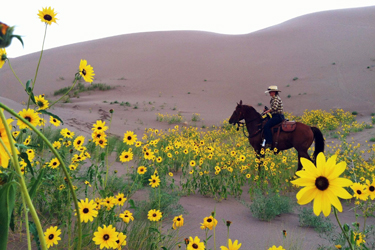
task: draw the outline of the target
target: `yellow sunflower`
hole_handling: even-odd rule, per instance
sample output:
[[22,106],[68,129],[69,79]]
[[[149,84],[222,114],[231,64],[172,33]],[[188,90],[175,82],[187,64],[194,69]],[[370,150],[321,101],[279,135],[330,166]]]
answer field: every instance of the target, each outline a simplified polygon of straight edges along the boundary
[[56,169],[60,164],[59,160],[56,158],[52,159],[49,163],[49,167],[53,168],[51,169]]
[[375,199],[375,181],[374,178],[371,184],[369,180],[366,180],[367,188],[368,193],[372,201],[373,200]]
[[55,10],[50,7],[43,8],[40,12],[40,9],[38,15],[41,21],[49,25],[53,24],[51,23],[54,22],[55,24],[57,19],[56,16],[58,14],[53,11]]
[[44,97],[44,95],[38,95],[40,96],[35,96],[35,100],[37,107],[38,105],[38,110],[43,110],[48,108],[49,106],[49,102]]
[[142,174],[145,174],[147,172],[147,168],[143,166],[140,166],[140,168],[139,166],[137,170],[138,174],[144,175]]
[[51,145],[56,149],[60,149],[61,147],[61,142],[60,141],[56,141]]
[[152,160],[154,157],[154,153],[150,150],[146,150],[148,151],[144,152],[144,158],[147,160]]
[[81,148],[85,140],[85,137],[83,136],[79,136],[74,140],[73,145],[78,151],[80,148]]
[[151,187],[154,188],[159,186],[160,184],[160,180],[159,176],[151,175],[151,179],[149,179]]
[[200,224],[205,228],[200,227],[203,229],[208,228],[210,230],[212,230],[214,226],[215,228],[217,224],[217,220],[212,216],[208,216],[210,217],[205,217],[203,223],[204,224]]
[[148,219],[151,221],[159,221],[162,217],[162,212],[161,214],[160,210],[153,209],[149,211],[148,214]]
[[124,195],[123,193],[118,193],[116,197],[116,204],[120,206],[123,206],[127,199]]
[[[15,131],[13,132],[12,133],[13,137],[16,138],[17,138],[20,133],[20,131]],[[0,120],[0,122],[1,122],[1,121]]]
[[6,50],[4,48],[0,48],[0,69],[2,68],[7,58],[6,55]]
[[105,138],[101,138],[103,139],[100,139],[96,141],[95,140],[95,145],[98,146],[102,147],[100,148],[105,148],[105,147],[107,144],[107,139]]
[[184,219],[182,215],[174,217],[173,222],[173,224],[172,228],[175,229],[176,229],[183,226],[184,222]]
[[236,250],[240,249],[240,248],[242,244],[243,243],[238,244],[238,240],[235,240],[233,243],[231,239],[228,239],[228,247],[223,246],[219,247],[222,249],[220,250]]
[[303,166],[303,170],[297,171],[296,173],[300,178],[290,182],[296,185],[305,187],[298,192],[296,196],[299,205],[304,205],[310,202],[314,199],[313,211],[317,217],[323,210],[323,214],[327,217],[330,213],[332,204],[338,211],[342,212],[342,206],[338,197],[345,199],[353,198],[343,187],[351,186],[353,184],[351,180],[338,177],[346,170],[346,162],[341,162],[337,164],[336,163],[337,154],[330,157],[327,161],[323,153],[319,153],[316,160],[316,168],[311,161],[305,158],[301,158],[301,162]]
[[60,120],[57,119],[51,116],[50,117],[50,123],[57,127],[59,127],[61,123]]
[[93,82],[93,78],[95,74],[94,73],[93,67],[90,65],[88,65],[86,60],[83,60],[81,59],[79,67],[79,74],[83,77],[85,81],[91,83]]
[[200,240],[197,235],[194,239],[191,237],[189,237],[189,244],[187,246],[187,250],[205,250],[205,247],[204,242],[200,242]]
[[117,245],[116,245],[115,249],[120,250],[121,250],[121,246],[125,246],[126,244],[126,237],[128,236],[124,235],[121,231],[118,235],[118,240],[116,241]]
[[[39,123],[39,119],[38,113],[37,113],[32,109],[24,109],[18,113],[20,116],[26,120],[32,124],[30,125],[37,126]],[[28,125],[23,122],[20,120],[18,120],[17,123],[20,129],[28,128]]]
[[137,140],[137,135],[133,134],[135,133],[131,131],[127,131],[124,135],[124,137],[123,142],[127,144],[128,145],[133,145]]
[[62,239],[58,236],[61,234],[61,230],[56,228],[58,227],[57,226],[53,227],[51,225],[51,227],[47,229],[44,233],[44,237],[48,248],[49,248],[54,245],[58,245],[58,241]]
[[358,199],[363,200],[367,200],[368,196],[367,190],[365,190],[366,186],[359,183],[354,183],[351,187],[351,188],[354,192],[353,196]]
[[123,151],[120,156],[119,158],[121,162],[128,162],[132,160],[133,158],[133,153],[130,151]]
[[274,244],[272,247],[267,250],[285,250],[282,246],[276,247]]
[[190,166],[194,167],[195,165],[196,167],[196,162],[193,160],[190,161]]
[[107,210],[110,210],[116,203],[116,199],[112,196],[108,197],[107,196],[104,200],[103,198],[103,206],[104,204],[107,208]]
[[104,132],[108,129],[108,126],[105,126],[105,120],[104,122],[100,120],[97,120],[95,124],[93,124],[93,129],[92,127],[93,132],[99,132],[97,131]]
[[92,222],[94,217],[97,217],[98,213],[95,208],[96,208],[96,203],[92,200],[88,201],[88,198],[84,199],[86,200],[82,200],[78,203],[81,221],[86,223],[90,220]]
[[125,209],[124,213],[120,214],[119,217],[120,218],[122,218],[125,223],[129,223],[131,221],[129,220],[134,221],[134,219],[133,215],[130,211],[126,210]]
[[118,232],[116,232],[116,228],[112,227],[112,225],[106,226],[104,224],[102,229],[99,225],[97,232],[94,232],[94,236],[93,241],[94,241],[96,245],[100,245],[100,249],[104,248],[105,247],[109,249],[110,248],[116,248],[118,244],[117,243],[116,241],[118,240]]
[[96,130],[98,131],[94,131],[92,134],[92,138],[94,142],[99,140],[101,139],[105,139],[106,137],[106,135],[104,131],[102,130]]
[[65,128],[61,130],[60,133],[64,138],[73,138],[73,137],[75,133],[70,131],[66,128]]

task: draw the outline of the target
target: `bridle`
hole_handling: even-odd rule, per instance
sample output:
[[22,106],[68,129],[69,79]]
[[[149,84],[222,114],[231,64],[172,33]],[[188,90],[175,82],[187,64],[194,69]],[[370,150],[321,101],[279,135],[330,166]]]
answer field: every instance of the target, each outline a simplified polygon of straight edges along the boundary
[[[240,127],[244,128],[243,129],[243,132],[244,136],[248,138],[248,139],[252,138],[257,135],[257,134],[263,130],[263,127],[260,128],[256,131],[250,135],[250,132],[247,136],[245,130],[244,131],[245,126],[246,123],[245,122],[241,122],[239,119],[238,121],[234,123],[237,125],[237,130],[238,132]],[[249,123],[258,119],[256,118],[253,119],[248,121]],[[242,111],[239,111],[239,113],[238,117],[241,117]],[[234,111],[237,113],[237,110]],[[241,108],[242,110],[242,107]]]

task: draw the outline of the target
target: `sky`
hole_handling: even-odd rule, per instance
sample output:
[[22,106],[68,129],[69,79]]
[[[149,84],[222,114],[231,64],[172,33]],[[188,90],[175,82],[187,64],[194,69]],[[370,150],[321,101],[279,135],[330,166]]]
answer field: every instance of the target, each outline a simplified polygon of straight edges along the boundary
[[293,0],[270,0],[266,1],[258,0],[135,0],[100,0],[63,0],[2,0],[0,11],[0,21],[10,26],[16,26],[14,34],[21,35],[24,42],[24,47],[16,40],[6,49],[8,57],[12,58],[39,51],[41,50],[45,30],[45,26],[36,14],[44,7],[52,7],[57,13],[57,24],[53,23],[47,29],[44,49],[52,48],[75,43],[124,34],[155,31],[180,30],[195,30],[212,32],[231,35],[246,34],[275,25],[296,17],[311,13],[328,10],[371,6],[375,6],[374,0],[313,0],[309,1]]

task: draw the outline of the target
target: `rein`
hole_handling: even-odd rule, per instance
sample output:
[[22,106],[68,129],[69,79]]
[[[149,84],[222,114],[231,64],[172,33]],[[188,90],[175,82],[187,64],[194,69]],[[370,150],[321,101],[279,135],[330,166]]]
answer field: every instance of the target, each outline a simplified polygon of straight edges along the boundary
[[[238,128],[242,126],[243,130],[243,132],[244,136],[250,139],[251,138],[255,136],[260,132],[264,129],[262,128],[261,128],[256,131],[252,134],[250,136],[250,132],[249,135],[246,135],[246,133],[244,129],[245,125],[245,123],[243,122],[238,121],[237,124],[237,131],[240,129]],[[257,119],[252,119],[254,120],[250,120],[249,122],[254,121]]]

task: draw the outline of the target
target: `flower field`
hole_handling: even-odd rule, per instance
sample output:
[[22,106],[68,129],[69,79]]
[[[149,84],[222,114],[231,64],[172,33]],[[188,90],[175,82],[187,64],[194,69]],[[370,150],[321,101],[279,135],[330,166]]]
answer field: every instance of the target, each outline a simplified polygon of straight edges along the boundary
[[[111,110],[109,120],[98,120],[92,125],[90,137],[73,132],[51,108],[63,98],[80,81],[93,82],[94,68],[84,59],[77,66],[72,87],[57,101],[48,100],[43,93],[33,93],[38,71],[33,79],[24,84],[20,81],[27,94],[26,109],[15,111],[0,102],[0,222],[0,243],[0,249],[7,249],[7,243],[17,246],[18,242],[8,242],[9,234],[19,234],[23,242],[27,242],[28,248],[48,249],[200,249],[240,249],[242,245],[233,233],[229,236],[231,221],[225,221],[228,232],[227,245],[216,245],[215,229],[218,225],[215,211],[203,218],[197,229],[205,231],[205,238],[182,234],[179,229],[190,222],[184,220],[184,214],[171,205],[178,203],[178,197],[199,194],[219,202],[230,197],[240,198],[247,195],[255,203],[258,197],[275,197],[296,196],[298,204],[304,205],[314,201],[313,210],[316,217],[322,213],[327,217],[333,210],[341,229],[333,234],[330,247],[340,249],[373,249],[375,245],[375,230],[372,225],[366,225],[366,218],[374,217],[375,179],[375,144],[362,145],[348,142],[350,134],[373,127],[372,123],[358,123],[352,113],[337,109],[329,112],[320,110],[306,110],[302,116],[285,115],[288,119],[299,121],[322,130],[326,137],[326,153],[318,156],[315,164],[303,158],[304,170],[297,172],[297,156],[294,149],[280,152],[268,149],[261,151],[259,158],[250,146],[247,138],[226,120],[219,125],[203,129],[192,126],[188,127],[177,125],[167,130],[146,129],[140,139],[134,131],[123,131],[122,135],[111,135],[111,121],[116,114]],[[341,224],[338,212],[342,211],[340,198],[354,201],[353,207],[358,219],[351,224]],[[45,7],[38,15],[46,28],[57,20],[55,10]],[[181,122],[181,116],[157,114],[157,121],[171,123]],[[1,23],[0,31],[3,42],[12,38],[13,29]],[[147,200],[140,201],[133,198],[137,191],[147,189],[150,195]],[[11,69],[10,61],[6,56],[5,48],[9,42],[2,44],[1,53],[2,66],[7,63]],[[115,169],[121,167],[125,175],[119,176]],[[270,249],[283,249],[287,246],[270,246]],[[195,114],[195,120],[201,119],[199,114]],[[330,143],[332,137],[337,143]]]

